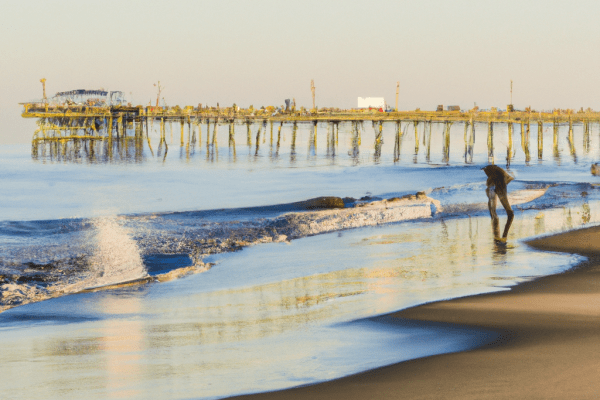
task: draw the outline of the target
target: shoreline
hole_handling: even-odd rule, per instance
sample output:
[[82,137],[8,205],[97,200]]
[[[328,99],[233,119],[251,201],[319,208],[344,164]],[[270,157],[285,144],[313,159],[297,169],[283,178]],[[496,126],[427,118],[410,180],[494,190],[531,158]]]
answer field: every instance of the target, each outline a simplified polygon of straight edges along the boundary
[[393,318],[413,324],[444,324],[450,327],[457,325],[498,332],[499,336],[496,340],[466,351],[436,355],[402,362],[329,381],[277,391],[230,397],[249,399],[340,399],[395,398],[423,399],[438,398],[474,399],[485,398],[599,398],[600,348],[600,226],[593,226],[538,238],[525,242],[530,246],[540,250],[572,253],[587,256],[587,260],[564,272],[520,283],[506,291],[482,294],[425,304],[389,314]]

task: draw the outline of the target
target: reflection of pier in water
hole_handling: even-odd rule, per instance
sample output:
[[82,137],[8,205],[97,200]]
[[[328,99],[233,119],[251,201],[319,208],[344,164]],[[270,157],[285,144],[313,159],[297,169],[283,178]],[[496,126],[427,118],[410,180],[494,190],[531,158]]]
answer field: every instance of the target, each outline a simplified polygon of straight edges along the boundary
[[[495,149],[499,143],[506,146],[505,166],[510,167],[516,156],[515,136],[520,136],[520,146],[525,164],[529,165],[535,156],[540,163],[544,160],[544,134],[552,135],[552,159],[559,165],[562,161],[561,138],[574,164],[578,162],[579,151],[586,155],[599,149],[592,149],[592,123],[597,123],[596,113],[588,118],[556,116],[552,119],[534,118],[501,121],[493,120],[483,121],[472,114],[469,119],[456,118],[449,115],[438,115],[434,117],[429,113],[425,119],[412,115],[410,119],[371,118],[367,119],[334,119],[314,118],[309,120],[272,118],[204,117],[192,114],[182,117],[162,113],[148,114],[142,109],[126,110],[122,112],[98,114],[91,110],[40,118],[33,138],[32,157],[55,161],[124,162],[140,162],[154,157],[164,161],[174,144],[174,133],[178,141],[180,158],[191,159],[203,152],[207,162],[219,162],[219,128],[225,126],[220,132],[227,132],[229,161],[235,162],[238,158],[236,135],[245,127],[248,156],[257,159],[265,155],[273,161],[279,160],[282,153],[288,154],[292,164],[298,160],[298,141],[307,136],[307,160],[316,160],[319,155],[319,143],[324,144],[321,155],[334,162],[347,153],[353,164],[363,163],[367,154],[370,161],[380,163],[384,154],[385,137],[393,134],[393,163],[402,161],[403,142],[414,140],[413,162],[432,163],[432,140],[434,155],[441,152],[439,161],[447,165],[459,159],[466,164],[474,163],[476,132],[487,131],[486,151],[488,163],[497,163],[502,159]],[[462,135],[461,156],[452,155],[452,146],[458,146]],[[530,137],[532,124],[537,123],[537,140]],[[364,137],[373,147],[368,152],[362,147]],[[349,146],[349,150],[340,152],[339,147],[343,142]],[[365,121],[370,121],[372,129],[365,129]],[[414,129],[414,139],[406,133]],[[583,140],[575,139],[575,129]],[[479,155],[484,149],[480,146]]]
[[[115,162],[118,163],[140,163],[145,160],[144,151],[144,142],[139,138],[126,137],[124,138],[118,138],[111,141],[90,139],[75,139],[56,141],[35,140],[32,144],[32,158],[36,160],[41,160],[53,162],[80,162],[103,163]],[[159,149],[157,155],[161,156],[162,147],[159,144]],[[166,157],[166,143],[165,145],[164,157]]]

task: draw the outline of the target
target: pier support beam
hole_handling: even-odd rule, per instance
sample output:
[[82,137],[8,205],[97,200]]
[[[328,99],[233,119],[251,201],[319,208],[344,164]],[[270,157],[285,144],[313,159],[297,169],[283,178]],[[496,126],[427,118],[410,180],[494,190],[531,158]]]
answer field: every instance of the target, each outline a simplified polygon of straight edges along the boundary
[[184,145],[184,125],[185,123],[184,118],[181,118],[180,121],[180,125],[181,129],[180,134],[180,147],[183,147]]
[[234,124],[233,120],[232,120],[229,125],[229,147],[235,146],[234,129]]
[[112,141],[112,131],[113,121],[113,117],[111,114],[108,120],[107,132],[109,144],[109,147],[111,147]]
[[380,160],[381,154],[381,149],[383,142],[382,131],[383,127],[382,125],[382,121],[379,121],[378,125],[378,129],[375,136],[375,144],[374,161],[377,162]]
[[[417,156],[419,151],[419,144],[418,125],[418,121],[416,120],[413,121],[415,136],[415,156]],[[416,159],[415,160],[416,162]]]
[[127,134],[127,116],[125,115],[121,117],[122,129],[122,137],[125,138],[126,138]]
[[316,156],[317,148],[316,150],[317,136],[317,126],[318,122],[313,120],[312,124],[312,128],[310,132],[308,146],[308,152],[309,156]]
[[328,125],[327,146],[327,155],[332,157],[333,159],[336,155],[336,147],[337,143],[336,136],[336,129],[339,129],[338,123],[337,121],[333,121]]
[[250,120],[246,120],[247,132],[247,146],[250,147],[251,147],[251,129]]
[[394,154],[394,162],[400,162],[402,132],[401,127],[401,121],[399,120],[397,121],[396,122],[396,133],[395,137]]
[[317,144],[317,135],[318,123],[316,120],[314,123],[314,134],[312,140],[313,138],[313,146],[315,154],[316,156]]
[[262,128],[262,124],[259,123],[255,141],[255,156],[259,156],[258,155],[260,144],[261,132]]
[[207,141],[206,139],[206,144],[207,152],[209,147],[210,133],[210,120],[208,117],[206,120],[206,135]]
[[157,152],[157,156],[160,157],[161,155],[162,147],[164,143],[165,148],[165,152],[164,154],[163,161],[165,161],[168,151],[168,147],[166,141],[166,131],[164,118],[160,118],[160,131],[159,136],[160,138],[158,147]]
[[467,161],[468,141],[468,133],[469,123],[470,122],[466,121],[464,123],[464,152],[465,164]]
[[292,127],[291,151],[290,154],[290,159],[293,163],[296,159],[296,148],[297,132],[298,128],[297,123],[295,120]]
[[444,131],[443,152],[443,162],[447,164],[449,164],[450,142],[450,131],[452,123],[451,121],[444,121]]
[[526,165],[529,165],[530,160],[529,139],[529,121],[528,121],[526,126],[524,121],[521,121],[521,142],[525,157],[525,161]]
[[218,134],[219,120],[217,117],[215,120],[213,133],[212,142],[213,151],[214,151],[216,156],[218,157],[218,140],[217,136]]
[[431,160],[431,144],[432,126],[432,122],[428,121],[424,122],[424,140],[426,136],[426,160],[428,164]]
[[569,116],[569,127],[568,140],[570,149],[570,153],[572,157],[574,162],[576,163],[577,161],[576,149],[574,144],[573,133],[572,118],[570,114]]
[[355,164],[359,163],[360,143],[361,139],[360,138],[360,131],[359,122],[353,120],[352,125],[352,136],[351,143],[352,149],[351,156]]
[[188,137],[187,146],[189,149],[190,141],[191,143],[192,130],[191,119],[189,115],[187,118],[188,132]]
[[235,122],[233,118],[230,122],[229,127],[229,145],[230,153],[231,155],[232,153],[234,162],[236,161],[236,155],[235,134]]
[[513,124],[512,122],[508,122],[507,126],[508,132],[508,141],[506,163],[507,168],[509,168],[513,157]]
[[557,163],[560,163],[560,155],[558,147],[558,138],[559,126],[558,121],[554,118],[553,125],[553,154],[554,158]]
[[117,120],[117,136],[118,138],[121,137],[122,133],[121,131],[122,127],[123,114],[121,113],[120,113]]
[[493,138],[493,122],[489,120],[488,125],[488,139],[487,143],[488,151],[488,163],[494,164],[494,159]]
[[202,142],[202,128],[201,130],[202,124],[202,120],[200,119],[197,120],[198,134],[198,139],[199,148],[201,148]]
[[279,124],[277,137],[276,148],[275,156],[278,157],[279,153],[281,138],[281,133],[283,122],[284,121],[280,121],[280,124]]
[[146,117],[146,136],[148,145],[151,152],[152,156],[154,156],[153,150],[151,144],[151,140],[149,134],[149,129],[150,117]]
[[583,121],[584,134],[583,137],[583,145],[584,151],[587,155],[588,154],[590,150],[590,144],[591,146],[590,139],[590,123],[589,119]]
[[469,152],[468,156],[469,160],[469,164],[473,162],[473,157],[475,138],[475,131],[476,133],[475,127],[475,123],[472,119],[472,116],[470,122],[471,130],[471,134],[469,138]]
[[542,121],[538,121],[538,134],[537,138],[538,148],[538,160],[542,161],[543,157],[543,123]]
[[572,120],[571,116],[569,114],[569,133],[568,131],[569,136],[569,140],[572,140],[573,133],[573,129]]

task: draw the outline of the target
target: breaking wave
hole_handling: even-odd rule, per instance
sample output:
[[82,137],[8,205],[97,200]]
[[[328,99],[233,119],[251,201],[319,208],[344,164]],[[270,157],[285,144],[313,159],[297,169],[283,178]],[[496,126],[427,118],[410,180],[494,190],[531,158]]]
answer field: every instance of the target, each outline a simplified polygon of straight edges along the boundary
[[94,220],[93,224],[96,230],[96,248],[90,260],[90,265],[93,278],[93,283],[97,285],[104,285],[142,278],[148,275],[142,259],[140,249],[126,228],[119,224],[116,217],[105,217]]
[[[263,243],[288,241],[308,236],[360,227],[433,218],[459,217],[487,212],[487,201],[482,183],[435,189],[413,195],[386,198],[344,199],[344,208],[299,210],[298,205],[306,203],[245,209],[182,212],[106,217],[91,219],[45,221],[24,223],[14,222],[0,222],[0,234],[3,238],[0,250],[0,312],[8,308],[80,291],[110,288],[126,283],[130,284],[176,279],[189,274],[207,271],[212,265],[203,261],[208,255],[239,250],[247,246]],[[516,182],[509,193],[509,199],[515,210],[542,209],[560,206],[583,196],[600,197],[598,187],[588,184],[547,184]]]

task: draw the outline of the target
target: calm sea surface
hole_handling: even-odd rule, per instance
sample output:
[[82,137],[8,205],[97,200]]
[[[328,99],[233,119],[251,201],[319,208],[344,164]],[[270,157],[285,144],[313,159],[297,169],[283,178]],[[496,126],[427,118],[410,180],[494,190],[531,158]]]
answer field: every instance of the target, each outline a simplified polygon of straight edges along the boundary
[[[196,127],[181,140],[178,129],[167,126],[166,143],[159,140],[157,125],[143,141],[74,142],[0,146],[0,383],[2,398],[215,398],[313,383],[408,359],[469,348],[493,339],[496,333],[394,320],[385,314],[421,303],[471,294],[503,290],[525,279],[562,271],[581,261],[580,257],[534,251],[522,243],[522,239],[600,223],[600,178],[590,175],[590,165],[600,159],[600,128],[595,124],[588,134],[577,124],[571,137],[563,125],[555,138],[551,126],[545,126],[541,148],[535,131],[527,138],[516,125],[511,139],[505,126],[495,125],[492,146],[488,148],[487,125],[477,125],[474,137],[459,123],[452,124],[449,141],[444,140],[444,124],[414,125],[404,122],[398,136],[396,123],[384,123],[382,136],[369,120],[359,126],[319,124],[316,134],[310,124],[274,126],[272,135],[270,125],[235,126],[231,142],[228,125]],[[336,215],[314,213],[301,227],[290,215],[305,219],[306,212],[292,203],[320,196],[352,197],[362,204],[420,192],[441,202],[441,208],[425,216],[406,206],[397,222],[371,226],[368,218],[349,229],[332,222]],[[517,177],[507,188],[525,199],[513,207],[516,215],[506,247],[494,244],[485,191],[485,174],[479,169],[491,162],[509,169]],[[311,235],[304,227],[327,233]]]

